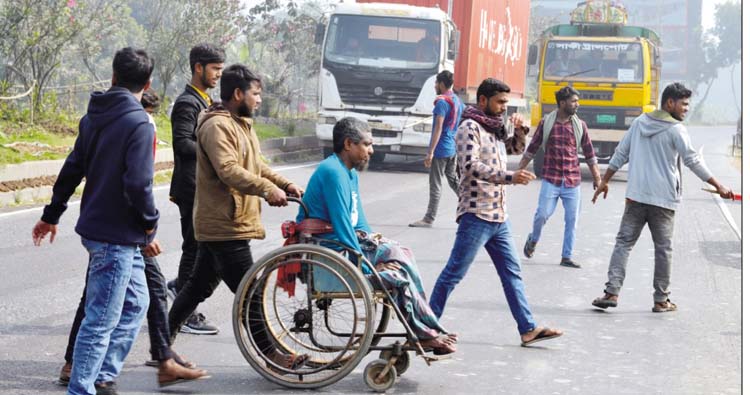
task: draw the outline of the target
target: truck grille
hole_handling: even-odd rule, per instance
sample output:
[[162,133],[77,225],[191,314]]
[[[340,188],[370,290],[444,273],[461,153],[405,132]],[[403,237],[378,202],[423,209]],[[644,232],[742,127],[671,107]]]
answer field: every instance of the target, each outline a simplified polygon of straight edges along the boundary
[[613,101],[613,91],[589,91],[581,90],[579,98],[582,100],[592,100]]
[[373,137],[378,137],[393,138],[398,137],[398,132],[396,131],[380,129],[373,129],[372,128],[371,133]]
[[374,87],[367,85],[341,84],[339,87],[339,92],[343,103],[353,105],[377,105],[400,106],[406,107],[413,106],[419,95],[421,88],[403,87],[382,87],[382,93],[376,96]]

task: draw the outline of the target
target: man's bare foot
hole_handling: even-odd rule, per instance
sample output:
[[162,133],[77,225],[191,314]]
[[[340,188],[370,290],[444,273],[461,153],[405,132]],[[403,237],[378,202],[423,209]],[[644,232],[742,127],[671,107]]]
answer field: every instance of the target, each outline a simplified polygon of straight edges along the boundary
[[563,335],[562,331],[557,329],[542,327],[537,327],[530,331],[521,335],[522,344],[521,345],[525,347],[529,345],[540,341],[547,340],[559,337]]

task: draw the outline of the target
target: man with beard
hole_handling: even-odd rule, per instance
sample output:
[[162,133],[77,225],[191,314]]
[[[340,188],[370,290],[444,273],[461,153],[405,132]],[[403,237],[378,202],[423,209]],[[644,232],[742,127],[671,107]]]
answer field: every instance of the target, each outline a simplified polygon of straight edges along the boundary
[[593,176],[593,188],[596,189],[601,181],[594,149],[588,133],[586,123],[578,118],[576,114],[579,104],[579,93],[574,88],[567,86],[556,92],[558,110],[550,112],[539,124],[534,136],[519,165],[519,169],[525,169],[540,148],[543,152],[544,163],[542,173],[542,184],[538,200],[538,205],[533,221],[533,231],[528,235],[523,251],[526,258],[532,258],[544,225],[554,212],[558,199],[562,201],[565,212],[564,238],[560,265],[573,268],[582,267],[571,259],[575,238],[575,233],[578,215],[580,211],[580,193],[581,175],[578,154],[581,149]]
[[681,162],[703,181],[712,185],[723,199],[733,199],[733,192],[718,182],[705,165],[701,156],[693,147],[686,129],[681,123],[689,109],[689,102],[692,92],[680,83],[667,85],[662,94],[660,109],[637,117],[617,147],[602,181],[591,200],[595,203],[600,193],[606,199],[608,191],[608,183],[617,170],[629,162],[625,209],[609,264],[608,277],[603,296],[594,300],[591,304],[600,308],[616,307],[625,276],[625,271],[629,254],[639,237],[644,226],[648,224],[654,245],[655,262],[653,284],[653,312],[658,313],[675,311],[678,307],[668,299],[671,273],[672,243],[675,211],[680,201],[682,192]]
[[448,184],[454,193],[458,194],[458,177],[456,171],[456,162],[455,135],[461,115],[464,109],[464,105],[459,97],[453,93],[453,75],[450,71],[444,70],[437,75],[435,85],[437,96],[434,104],[432,134],[430,145],[424,161],[424,166],[430,169],[429,182],[429,201],[427,211],[422,219],[409,224],[410,227],[431,227],[435,219],[441,196],[442,182],[443,177],[447,178]]
[[[170,297],[174,298],[184,285],[191,273],[195,264],[197,245],[194,234],[192,217],[195,192],[196,144],[196,126],[199,114],[213,103],[206,91],[215,88],[222,74],[225,56],[224,50],[209,44],[199,44],[192,48],[189,56],[192,75],[191,81],[175,101],[171,116],[174,158],[174,169],[170,190],[170,199],[179,207],[181,230],[183,241],[177,279],[170,280],[167,287]],[[203,314],[194,312],[180,331],[187,333],[209,335],[218,333],[219,329],[208,321]]]
[[[333,148],[334,154],[322,161],[310,179],[303,201],[307,208],[309,217],[331,225],[333,231],[316,235],[327,240],[333,240],[363,255],[373,264],[386,288],[397,294],[395,298],[409,325],[424,348],[438,355],[456,352],[456,336],[447,332],[441,325],[427,303],[415,260],[410,250],[371,231],[364,212],[359,187],[359,172],[364,170],[373,152],[371,133],[366,123],[351,117],[347,117],[338,121],[333,129]],[[378,283],[365,265],[363,270],[375,287]],[[306,217],[301,207],[297,219],[298,224]],[[332,249],[341,250],[338,245],[329,245]]]
[[269,168],[262,160],[257,135],[253,128],[252,113],[261,103],[262,84],[260,78],[243,65],[233,65],[223,71],[220,82],[221,102],[213,104],[201,116],[198,123],[195,209],[193,216],[195,235],[198,245],[195,268],[177,296],[169,313],[169,324],[173,342],[180,327],[198,305],[211,295],[222,279],[234,293],[246,271],[252,266],[253,260],[249,243],[250,239],[263,239],[266,235],[260,219],[261,196],[272,206],[287,206],[287,194],[301,197],[303,190]]
[[517,325],[523,346],[561,336],[562,331],[538,326],[534,321],[525,294],[523,281],[520,275],[520,262],[515,248],[507,215],[505,185],[527,184],[536,177],[526,170],[508,171],[506,166],[507,154],[519,154],[523,152],[529,128],[523,125],[523,118],[517,113],[509,118],[514,130],[511,134],[506,128],[503,115],[509,100],[510,87],[499,80],[488,78],[481,83],[477,91],[477,105],[466,107],[456,136],[460,177],[457,216],[458,227],[454,244],[449,260],[436,281],[430,300],[430,305],[437,317],[441,317],[450,294],[466,274],[480,247],[484,246],[491,258],[502,283],[506,299]]

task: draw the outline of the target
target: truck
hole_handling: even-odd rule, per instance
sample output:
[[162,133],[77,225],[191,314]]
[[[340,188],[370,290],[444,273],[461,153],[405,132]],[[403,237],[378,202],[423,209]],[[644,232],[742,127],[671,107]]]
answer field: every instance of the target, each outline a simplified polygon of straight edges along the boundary
[[382,162],[387,154],[425,155],[431,138],[433,104],[436,97],[435,86],[436,75],[444,69],[454,73],[454,89],[466,103],[474,103],[477,89],[483,78],[492,77],[505,81],[512,87],[510,108],[525,108],[524,88],[526,73],[530,0],[462,0],[455,3],[451,0],[359,0],[355,3],[339,4],[328,17],[328,23],[319,27],[315,40],[323,45],[319,78],[319,108],[316,132],[325,156],[332,152],[332,132],[334,124],[343,117],[351,116],[367,122],[372,131],[374,146],[373,162]]
[[[617,2],[590,0],[578,4],[571,14],[570,24],[552,26],[545,30],[537,41],[530,47],[528,61],[530,68],[538,70],[538,85],[536,101],[531,104],[531,123],[536,126],[544,115],[557,108],[555,93],[564,86],[571,86],[580,92],[578,115],[588,125],[588,132],[600,163],[608,163],[617,145],[635,118],[644,112],[653,111],[657,106],[661,69],[660,52],[660,39],[656,33],[646,28],[627,25],[627,10]],[[540,173],[542,161],[535,157],[534,170]]]

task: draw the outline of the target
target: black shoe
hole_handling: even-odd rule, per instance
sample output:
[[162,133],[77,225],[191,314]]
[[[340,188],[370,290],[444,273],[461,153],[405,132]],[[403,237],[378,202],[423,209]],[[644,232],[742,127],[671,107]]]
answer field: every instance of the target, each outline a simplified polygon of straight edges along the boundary
[[116,387],[116,383],[113,381],[107,381],[109,382],[95,383],[96,395],[117,395]]
[[176,284],[176,279],[167,282],[167,297],[173,301],[175,300],[178,292],[177,293]]
[[527,238],[527,240],[524,246],[523,252],[527,259],[528,258],[532,258],[535,251],[535,248],[537,244],[537,242],[532,242],[531,239],[531,234],[529,234]]
[[562,258],[561,262],[560,263],[561,266],[573,268],[581,268],[581,265],[573,261],[569,258]]
[[201,313],[193,313],[188,319],[186,323],[180,328],[180,332],[184,333],[200,335],[213,335],[218,334],[219,328],[208,321],[205,316]]

